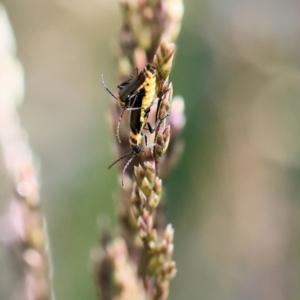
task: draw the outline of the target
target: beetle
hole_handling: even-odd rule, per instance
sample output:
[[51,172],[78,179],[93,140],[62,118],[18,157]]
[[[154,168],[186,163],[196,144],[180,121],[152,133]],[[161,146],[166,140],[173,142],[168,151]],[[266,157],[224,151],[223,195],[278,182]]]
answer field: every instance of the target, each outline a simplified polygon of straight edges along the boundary
[[139,110],[142,112],[139,114],[142,124],[147,117],[148,113],[149,115],[150,108],[154,103],[153,99],[155,95],[156,81],[156,67],[152,64],[147,64],[143,70],[139,73],[117,86],[119,90],[117,97],[109,90],[105,84],[102,73],[102,81],[103,85],[110,95],[116,99],[118,103],[123,109],[119,118],[117,128],[117,136],[119,143],[121,143],[119,133],[120,124],[123,114],[125,110],[136,111],[134,110]]
[[[144,130],[148,130],[152,134],[163,120],[169,115],[164,116],[161,120],[157,120],[157,122],[153,129],[148,121],[148,119],[152,104],[150,101],[150,106],[145,109],[136,110],[132,110],[130,114],[130,126],[129,143],[131,150],[130,152],[124,155],[112,163],[108,168],[109,169],[118,162],[127,156],[132,155],[124,167],[122,171],[122,186],[124,186],[123,178],[127,168],[130,164],[134,157],[138,155],[143,151],[140,146],[143,138],[145,139],[146,146],[149,146],[147,140],[147,136],[144,132]],[[140,94],[136,97],[135,101],[137,106],[142,106],[145,99],[143,98],[147,97],[147,93],[143,87]]]

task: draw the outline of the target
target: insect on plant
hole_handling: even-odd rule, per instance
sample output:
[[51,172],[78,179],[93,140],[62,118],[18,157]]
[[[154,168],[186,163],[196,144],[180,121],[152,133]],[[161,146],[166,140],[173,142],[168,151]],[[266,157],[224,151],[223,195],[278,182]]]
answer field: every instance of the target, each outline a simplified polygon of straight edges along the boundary
[[[122,186],[124,186],[123,179],[127,168],[130,164],[134,157],[138,155],[143,151],[140,146],[143,138],[145,138],[145,142],[146,146],[149,146],[147,140],[147,136],[143,130],[148,130],[152,134],[156,129],[159,125],[168,115],[157,121],[157,122],[153,129],[148,121],[149,114],[152,103],[148,108],[143,111],[142,109],[136,110],[131,111],[130,118],[130,129],[129,142],[131,150],[130,152],[124,155],[111,164],[108,168],[109,169],[118,162],[124,158],[132,154],[131,158],[128,161],[124,167],[122,173]],[[137,106],[142,106],[145,97],[147,97],[147,94],[144,90],[140,95],[136,97],[135,101]]]
[[134,75],[129,79],[117,86],[119,90],[117,97],[109,90],[105,84],[102,73],[102,81],[103,85],[110,95],[116,99],[119,104],[123,109],[119,118],[117,128],[117,137],[120,144],[121,142],[119,134],[120,123],[125,110],[135,111],[133,110],[140,110],[139,118],[142,123],[147,119],[151,107],[154,103],[153,99],[155,95],[156,79],[156,67],[152,64],[147,64],[145,68],[141,72]]

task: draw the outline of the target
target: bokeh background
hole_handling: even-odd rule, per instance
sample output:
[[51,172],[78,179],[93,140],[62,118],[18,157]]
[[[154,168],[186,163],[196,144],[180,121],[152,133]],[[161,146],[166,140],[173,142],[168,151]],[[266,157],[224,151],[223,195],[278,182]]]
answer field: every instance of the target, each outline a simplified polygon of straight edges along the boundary
[[[171,76],[176,94],[185,98],[187,123],[181,138],[185,141],[185,151],[176,168],[165,183],[168,218],[175,228],[175,256],[178,266],[178,276],[172,281],[170,299],[218,299],[269,300],[300,299],[300,30],[300,2],[296,0],[268,0],[252,1],[214,0],[208,1],[186,0],[184,17],[173,70]],[[104,72],[107,85],[113,87],[117,85],[113,46],[117,39],[120,23],[120,14],[117,1],[51,0],[4,0],[18,45],[18,55],[24,67],[26,79],[26,96],[19,112],[40,165],[42,204],[47,218],[54,269],[54,286],[57,300],[95,299],[89,251],[98,243],[97,220],[107,214],[115,225],[114,194],[118,191],[117,169],[107,170],[107,165],[115,159],[112,149],[114,138],[107,124],[107,117],[111,100],[101,84],[100,74]],[[1,245],[0,267],[0,299],[10,299],[14,280]],[[4,196],[0,207],[4,210],[6,200]]]

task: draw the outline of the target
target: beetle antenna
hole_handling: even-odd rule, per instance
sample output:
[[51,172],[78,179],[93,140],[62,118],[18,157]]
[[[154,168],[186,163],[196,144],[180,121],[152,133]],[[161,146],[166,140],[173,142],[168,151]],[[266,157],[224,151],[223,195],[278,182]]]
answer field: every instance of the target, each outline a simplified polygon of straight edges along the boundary
[[133,153],[132,157],[130,158],[123,169],[122,174],[122,179],[121,184],[122,182],[122,188],[124,185],[124,176],[127,168],[130,164],[132,160],[133,160],[136,155],[136,153]]
[[118,121],[117,128],[117,132],[116,136],[119,142],[120,143],[121,143],[120,134],[120,126],[121,120],[123,116],[123,114],[126,109],[125,107],[122,111]]
[[104,77],[102,73],[101,76],[101,78],[103,86],[104,86],[107,91],[112,97],[118,101],[118,100],[114,94],[108,89],[104,81]]
[[110,165],[109,165],[107,169],[109,169],[118,162],[129,155],[133,153],[133,151],[130,152],[124,155],[115,161]]

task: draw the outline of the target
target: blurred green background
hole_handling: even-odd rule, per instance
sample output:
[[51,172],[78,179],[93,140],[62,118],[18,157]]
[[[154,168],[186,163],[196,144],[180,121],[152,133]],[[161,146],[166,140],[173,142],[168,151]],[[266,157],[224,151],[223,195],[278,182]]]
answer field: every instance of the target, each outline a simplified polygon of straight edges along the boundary
[[[300,299],[300,121],[300,16],[300,2],[290,0],[232,1],[219,0],[209,1],[186,0],[183,22],[171,78],[175,93],[185,98],[187,123],[182,138],[185,142],[185,151],[177,166],[165,183],[168,218],[175,228],[175,256],[178,266],[178,274],[172,283],[170,299],[224,299],[267,300]],[[100,215],[109,215],[115,225],[114,194],[118,191],[117,168],[107,171],[107,165],[115,159],[112,149],[113,137],[106,121],[111,99],[102,86],[100,74],[104,72],[107,85],[111,87],[117,86],[113,46],[119,36],[120,14],[117,1],[53,0],[49,1],[27,0],[2,0],[8,12],[18,45],[18,55],[24,67],[26,79],[26,96],[19,112],[41,167],[41,188],[43,208],[46,213],[54,268],[54,286],[57,300],[95,299],[89,251],[98,243],[97,221]],[[0,281],[0,299],[10,299],[11,291],[9,282],[13,282],[8,266],[2,262]]]

